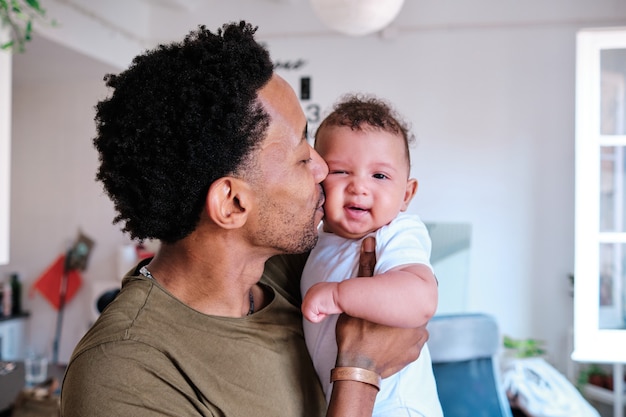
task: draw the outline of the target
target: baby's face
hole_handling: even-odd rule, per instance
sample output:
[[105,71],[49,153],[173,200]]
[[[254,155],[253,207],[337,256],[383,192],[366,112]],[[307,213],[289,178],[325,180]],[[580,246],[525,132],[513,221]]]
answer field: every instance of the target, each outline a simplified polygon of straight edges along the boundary
[[408,179],[409,169],[403,138],[399,135],[367,127],[364,131],[354,131],[348,127],[331,126],[318,133],[316,141],[316,149],[328,164],[329,174],[322,184],[326,195],[324,229],[346,238],[358,239],[391,222],[401,211],[405,211],[417,188],[417,180]]

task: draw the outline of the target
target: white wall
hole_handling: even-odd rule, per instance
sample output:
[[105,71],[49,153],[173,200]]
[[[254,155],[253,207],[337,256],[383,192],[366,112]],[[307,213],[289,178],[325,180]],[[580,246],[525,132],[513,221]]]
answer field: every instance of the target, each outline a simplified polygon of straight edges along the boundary
[[57,316],[56,310],[38,293],[31,291],[32,284],[48,266],[74,242],[80,229],[95,240],[96,244],[90,258],[88,268],[83,275],[83,285],[76,297],[68,303],[64,318],[63,332],[59,357],[61,361],[67,361],[74,346],[87,329],[92,312],[90,288],[94,282],[118,282],[116,256],[118,247],[128,241],[111,222],[114,213],[112,205],[94,179],[97,162],[97,154],[90,143],[94,133],[94,104],[106,94],[100,75],[89,81],[79,80],[67,83],[18,85],[14,87],[13,102],[12,180],[11,207],[11,264],[0,268],[0,275],[3,279],[12,271],[19,272],[24,284],[24,307],[31,312],[29,341],[40,350],[46,349],[51,353]]
[[514,337],[533,337],[547,340],[554,364],[565,370],[565,338],[572,320],[572,309],[567,277],[573,270],[573,174],[575,29],[571,28],[472,28],[406,34],[391,41],[376,39],[299,39],[295,41],[269,41],[274,58],[293,61],[301,57],[307,61],[306,67],[284,75],[296,85],[300,75],[312,75],[313,100],[326,108],[344,91],[366,91],[389,98],[412,123],[419,142],[413,152],[413,174],[419,181],[419,190],[411,208],[426,221],[465,222],[472,224],[472,242],[467,305],[469,310],[491,313],[497,317],[503,332]]
[[[420,188],[411,208],[426,221],[466,222],[472,225],[472,242],[467,300],[468,310],[489,312],[498,318],[502,332],[516,338],[531,337],[547,340],[550,359],[563,371],[566,366],[566,339],[573,315],[567,275],[573,271],[573,179],[575,36],[577,28],[593,23],[626,22],[626,8],[615,0],[562,2],[551,8],[538,1],[497,8],[487,1],[477,2],[473,9],[459,1],[457,10],[445,2],[407,2],[406,8],[422,6],[425,18],[412,28],[405,17],[393,40],[376,37],[348,38],[326,32],[306,34],[290,39],[277,35],[277,29],[265,38],[275,60],[305,59],[307,63],[301,70],[282,73],[295,84],[304,75],[312,77],[312,101],[326,109],[343,91],[367,91],[389,98],[412,122],[420,144],[413,151],[413,175],[420,180]],[[98,159],[92,148],[94,103],[106,93],[100,76],[111,69],[105,68],[91,79],[14,86],[11,224],[11,263],[0,272],[19,271],[26,282],[30,284],[75,237],[79,227],[97,242],[84,280],[92,283],[116,279],[115,254],[118,246],[128,241],[112,224],[113,207],[93,179]],[[68,307],[60,358],[66,361],[73,345],[88,326],[91,296],[86,285]],[[32,340],[39,345],[52,344],[55,313],[40,296],[25,300],[32,313]],[[264,15],[259,25],[272,19]]]

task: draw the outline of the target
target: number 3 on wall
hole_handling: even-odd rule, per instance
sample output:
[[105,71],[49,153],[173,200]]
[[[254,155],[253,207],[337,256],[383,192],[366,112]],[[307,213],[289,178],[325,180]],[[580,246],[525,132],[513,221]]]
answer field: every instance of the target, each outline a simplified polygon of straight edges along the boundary
[[313,124],[320,122],[321,114],[320,105],[316,104],[308,104],[304,108],[308,123],[315,123]]

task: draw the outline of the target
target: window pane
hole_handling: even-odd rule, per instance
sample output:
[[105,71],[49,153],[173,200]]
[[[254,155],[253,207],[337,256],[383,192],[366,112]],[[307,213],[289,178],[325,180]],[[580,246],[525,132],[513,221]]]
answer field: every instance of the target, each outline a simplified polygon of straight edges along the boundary
[[602,135],[626,135],[626,49],[605,49],[600,52],[601,60],[601,110],[601,118],[600,129]]
[[608,244],[600,244],[599,299],[599,321],[598,325],[600,329],[625,329],[626,311],[624,307],[626,299],[626,244],[618,243],[612,243]]
[[600,207],[600,232],[626,232],[626,226],[626,147],[620,146],[606,146],[601,148],[600,157],[600,185],[599,189]]

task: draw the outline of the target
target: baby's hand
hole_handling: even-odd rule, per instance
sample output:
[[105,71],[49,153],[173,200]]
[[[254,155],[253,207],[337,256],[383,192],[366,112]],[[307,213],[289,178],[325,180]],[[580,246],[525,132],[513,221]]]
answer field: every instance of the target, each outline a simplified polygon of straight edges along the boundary
[[304,297],[301,308],[303,314],[306,319],[314,323],[318,323],[325,319],[328,315],[343,313],[337,302],[337,291],[338,283],[332,282],[321,282],[312,286],[307,292]]

